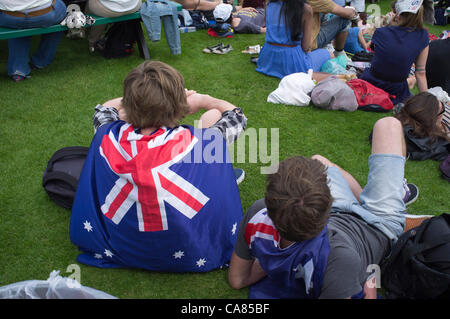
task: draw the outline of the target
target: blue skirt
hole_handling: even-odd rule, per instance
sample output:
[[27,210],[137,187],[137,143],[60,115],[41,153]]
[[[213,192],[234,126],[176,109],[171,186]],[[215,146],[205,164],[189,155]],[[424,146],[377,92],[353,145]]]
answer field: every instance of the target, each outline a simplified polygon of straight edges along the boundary
[[302,72],[307,73],[310,68],[317,72],[319,71],[323,63],[330,59],[330,53],[325,49],[318,49],[308,53],[305,53],[300,46],[290,47],[272,45],[266,42],[261,50],[258,58],[257,69],[258,72],[271,76],[282,78],[287,75],[294,73]]

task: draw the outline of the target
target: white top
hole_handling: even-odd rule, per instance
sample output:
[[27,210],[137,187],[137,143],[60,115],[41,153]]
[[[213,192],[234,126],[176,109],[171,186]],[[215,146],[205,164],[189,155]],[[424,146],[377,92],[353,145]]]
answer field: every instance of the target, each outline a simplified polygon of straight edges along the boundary
[[112,11],[117,12],[125,12],[133,9],[143,0],[99,0],[103,6],[104,6]]
[[33,11],[42,9],[47,8],[51,5],[52,1],[53,0],[0,0],[0,10],[11,11],[21,11],[25,12],[29,10]]

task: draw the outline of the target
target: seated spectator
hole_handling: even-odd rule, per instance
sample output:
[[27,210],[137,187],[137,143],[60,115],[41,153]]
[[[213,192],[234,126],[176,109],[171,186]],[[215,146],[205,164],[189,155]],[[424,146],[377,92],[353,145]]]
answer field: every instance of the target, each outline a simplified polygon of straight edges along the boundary
[[369,44],[364,38],[364,34],[370,32],[371,28],[362,28],[355,26],[353,26],[349,31],[344,48],[345,52],[352,54],[363,51],[368,52]]
[[[238,6],[236,6],[237,11],[238,10],[242,8],[264,8],[266,7],[265,2],[265,0],[240,0]],[[233,1],[229,0],[229,3],[232,4],[231,2]]]
[[320,71],[321,65],[332,57],[330,53],[325,49],[317,49],[311,52],[311,38],[313,22],[313,13],[311,7],[305,1],[291,0],[270,0],[266,10],[266,30],[265,43],[260,52],[257,63],[257,71],[270,76],[281,78],[292,73],[303,72],[307,73],[310,68],[314,71]]
[[395,116],[403,125],[406,143],[407,153],[410,159],[417,160],[421,160],[432,159],[441,161],[447,157],[450,151],[450,130],[449,123],[444,121],[444,115],[446,111],[446,104],[442,102],[433,94],[426,92],[422,92],[405,100],[404,105]]
[[449,61],[450,53],[450,38],[445,39],[432,41],[429,46],[429,51],[428,58],[426,64],[426,74],[427,82],[429,87],[434,87],[439,86],[450,95],[450,65]]
[[[80,179],[71,214],[70,239],[82,251],[77,260],[82,263],[99,267],[126,267],[169,272],[204,272],[221,267],[229,262],[236,236],[236,229],[242,217],[242,211],[236,177],[225,145],[234,141],[245,128],[247,120],[240,109],[228,102],[191,91],[185,91],[183,78],[175,69],[159,61],[146,61],[131,71],[124,81],[123,96],[97,106],[93,120],[96,131]],[[206,109],[201,118],[201,129],[177,123],[187,114],[193,114]]]
[[265,8],[259,8],[257,9],[249,7],[248,7],[235,11],[237,12],[232,13],[231,27],[233,28],[236,33],[248,33],[257,34],[266,32],[265,21]]
[[[66,17],[66,6],[62,0],[19,0],[15,1],[0,1],[0,27],[15,29],[37,28],[46,27],[60,23]],[[18,82],[30,77],[31,69],[41,69],[47,66],[52,62],[59,44],[62,38],[63,32],[50,33],[42,34],[40,42],[36,52],[29,58],[32,36],[8,39],[8,54],[7,71],[8,75],[13,81]]]
[[392,101],[395,104],[404,102],[405,99],[411,95],[408,84],[408,79],[411,67],[415,62],[415,77],[419,92],[423,92],[428,89],[425,68],[428,55],[429,43],[428,33],[423,24],[423,11],[422,0],[420,0],[418,5],[416,0],[398,0],[395,4],[395,9],[397,16],[393,19],[399,25],[392,25],[376,29],[372,38],[372,42],[374,53],[371,63],[371,67],[366,69],[363,73],[360,78],[369,82],[377,87],[382,89],[393,96]]
[[228,278],[230,284],[234,289],[250,286],[249,298],[313,298],[334,299],[351,297],[372,299],[377,298],[376,278],[367,272],[369,265],[379,264],[390,251],[391,246],[409,226],[410,221],[423,220],[432,216],[407,215],[404,200],[405,143],[401,123],[393,117],[387,117],[377,121],[374,126],[374,135],[369,164],[368,183],[363,189],[350,174],[320,155],[309,158],[299,156],[286,159],[279,164],[278,171],[268,176],[265,197],[254,203],[244,217],[239,228],[237,242],[231,259]]
[[[117,17],[133,13],[139,10],[142,4],[142,0],[88,0],[85,8],[86,14],[92,14],[103,17],[111,17],[109,18]],[[90,53],[95,51],[95,44],[102,38],[103,34],[106,30],[107,24],[102,24],[89,28],[88,41],[89,49]]]
[[[344,48],[348,32],[351,26],[350,20],[356,20],[358,16],[354,8],[348,7],[343,7],[330,0],[307,0],[307,3],[312,7],[313,13],[313,23],[310,42],[310,49],[313,50],[317,48],[324,48],[334,40],[334,55],[337,56],[345,54]],[[328,19],[330,13],[334,15]]]

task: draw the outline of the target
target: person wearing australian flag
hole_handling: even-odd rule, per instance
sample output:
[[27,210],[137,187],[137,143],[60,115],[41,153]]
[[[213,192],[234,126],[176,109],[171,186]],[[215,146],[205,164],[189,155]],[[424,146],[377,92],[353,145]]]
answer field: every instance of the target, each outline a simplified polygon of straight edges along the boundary
[[374,127],[372,153],[369,158],[369,172],[366,187],[362,188],[350,174],[320,155],[315,155],[310,158],[300,156],[288,158],[279,163],[278,172],[268,175],[265,198],[254,203],[244,217],[239,228],[235,249],[231,259],[228,277],[229,284],[236,290],[250,285],[249,298],[303,298],[308,299],[377,298],[377,276],[376,267],[389,252],[392,245],[403,232],[410,219],[418,222],[417,217],[422,220],[431,216],[407,215],[404,200],[405,191],[403,185],[406,147],[401,123],[393,117],[387,117],[377,121]]
[[[167,64],[157,61],[146,61],[131,71],[125,79],[123,86],[123,96],[96,106],[93,120],[96,131],[81,175],[72,210],[70,224],[70,239],[82,252],[77,259],[80,263],[105,268],[125,267],[170,272],[205,272],[228,264],[236,240],[237,228],[243,215],[235,173],[227,149],[227,143],[232,143],[246,127],[247,120],[241,109],[226,101],[185,89],[184,79],[179,72]],[[200,110],[207,110],[200,118],[201,128],[178,124],[185,115],[195,113]]]

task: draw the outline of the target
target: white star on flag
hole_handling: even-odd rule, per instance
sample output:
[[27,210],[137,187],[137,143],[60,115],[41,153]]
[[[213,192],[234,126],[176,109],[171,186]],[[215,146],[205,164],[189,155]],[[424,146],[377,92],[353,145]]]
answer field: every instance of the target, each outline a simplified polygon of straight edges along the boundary
[[234,223],[231,231],[232,232],[232,236],[233,235],[236,233],[237,223]]
[[84,225],[84,229],[88,231],[88,232],[92,231],[93,228],[90,223],[91,222],[85,221],[83,225]]
[[202,258],[200,258],[196,263],[198,267],[201,267],[205,265],[206,261],[206,259]]
[[103,258],[101,254],[96,253],[94,256],[94,258],[98,259],[102,259]]
[[174,258],[176,259],[180,259],[184,256],[184,252],[180,250],[180,251],[175,252],[173,255]]
[[113,254],[110,250],[106,249],[105,248],[104,254],[109,257],[112,257],[113,255]]

